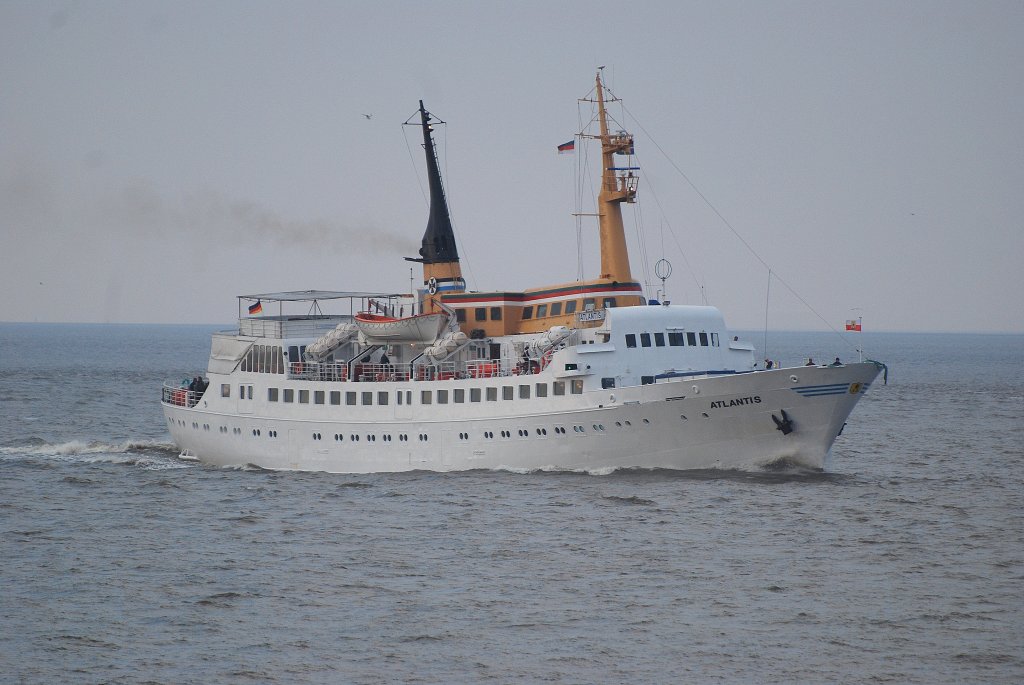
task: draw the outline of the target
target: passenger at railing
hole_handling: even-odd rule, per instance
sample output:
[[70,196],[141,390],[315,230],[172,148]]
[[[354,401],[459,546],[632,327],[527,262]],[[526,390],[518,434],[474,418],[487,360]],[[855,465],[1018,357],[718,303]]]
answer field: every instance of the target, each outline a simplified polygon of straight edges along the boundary
[[842,364],[839,357],[836,357],[834,362],[830,365],[833,366],[842,366]]
[[773,360],[769,359],[766,358],[764,361],[765,365],[765,369],[769,370],[773,368],[774,364]]
[[808,358],[807,362],[806,362],[805,366],[814,366],[816,365],[813,359],[814,358]]

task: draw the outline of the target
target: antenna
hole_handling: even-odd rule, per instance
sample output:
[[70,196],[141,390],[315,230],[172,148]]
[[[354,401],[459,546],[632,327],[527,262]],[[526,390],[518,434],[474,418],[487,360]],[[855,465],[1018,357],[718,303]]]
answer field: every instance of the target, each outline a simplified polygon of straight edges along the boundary
[[655,264],[655,275],[662,281],[661,289],[659,290],[657,299],[667,306],[670,302],[666,298],[667,294],[666,283],[667,278],[671,276],[672,272],[672,264],[666,259],[661,257]]

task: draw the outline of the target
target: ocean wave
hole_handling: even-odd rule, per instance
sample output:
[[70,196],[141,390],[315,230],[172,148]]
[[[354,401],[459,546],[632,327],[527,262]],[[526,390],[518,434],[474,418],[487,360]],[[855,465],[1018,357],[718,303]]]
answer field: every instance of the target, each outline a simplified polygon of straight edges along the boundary
[[0,458],[11,460],[48,458],[58,461],[89,463],[118,463],[143,466],[147,468],[181,468],[190,466],[177,458],[178,448],[172,443],[149,440],[131,440],[116,442],[74,440],[58,443],[51,443],[38,438],[33,438],[20,445],[0,447]]

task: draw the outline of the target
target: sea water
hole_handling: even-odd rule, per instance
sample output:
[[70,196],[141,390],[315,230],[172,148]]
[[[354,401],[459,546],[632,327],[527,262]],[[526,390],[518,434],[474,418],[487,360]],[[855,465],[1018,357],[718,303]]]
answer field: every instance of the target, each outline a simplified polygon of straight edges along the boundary
[[[879,378],[851,416],[823,471],[627,471],[608,474],[491,472],[340,475],[212,468],[177,459],[159,407],[161,383],[193,377],[204,369],[212,327],[0,324],[0,683],[533,683],[788,682],[1021,683],[1024,675],[1024,335],[862,334],[852,342],[889,366],[888,386]],[[769,333],[766,354],[787,364],[858,357],[836,334]],[[748,334],[761,349],[764,334]]]

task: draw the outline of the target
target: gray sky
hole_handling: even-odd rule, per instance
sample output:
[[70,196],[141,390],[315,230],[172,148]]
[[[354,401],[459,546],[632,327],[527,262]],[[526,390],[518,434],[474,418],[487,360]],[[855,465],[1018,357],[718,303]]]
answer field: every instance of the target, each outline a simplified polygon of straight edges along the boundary
[[[1024,3],[1017,2],[286,2],[3,2],[0,15],[0,321],[228,322],[235,317],[237,294],[290,289],[407,290],[410,264],[426,222],[422,154],[415,129],[399,126],[416,111],[418,98],[449,125],[439,129],[442,167],[470,288],[515,290],[570,281],[577,276],[574,169],[583,157],[557,156],[555,148],[579,130],[576,99],[588,95],[598,64],[628,111],[612,110],[635,134],[642,172],[639,234],[627,219],[634,276],[641,280],[662,255],[675,266],[667,289],[673,302],[716,304],[734,329],[764,326],[768,271],[733,234],[716,211],[817,314],[772,278],[767,313],[771,327],[821,329],[861,314],[868,330],[1024,331]],[[584,222],[584,276],[597,275],[596,227]]]

